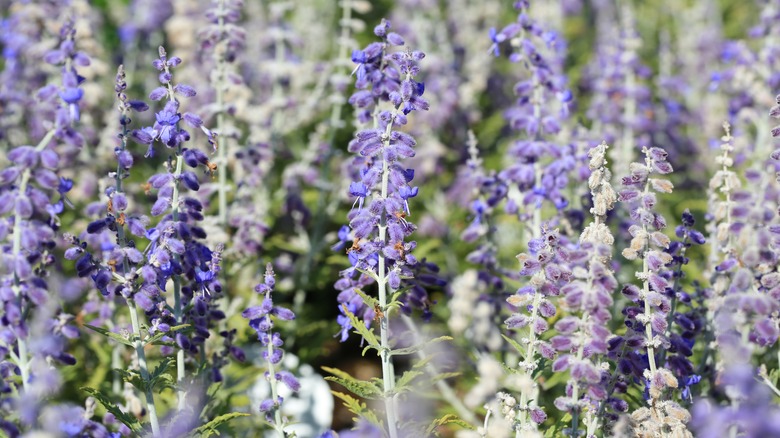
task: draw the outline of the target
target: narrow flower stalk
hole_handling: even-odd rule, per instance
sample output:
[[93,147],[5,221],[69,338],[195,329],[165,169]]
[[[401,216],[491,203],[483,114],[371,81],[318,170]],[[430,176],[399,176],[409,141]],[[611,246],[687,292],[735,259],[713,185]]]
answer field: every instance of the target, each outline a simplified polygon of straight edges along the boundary
[[[180,127],[180,121],[203,132],[211,144],[215,145],[214,134],[204,126],[202,119],[193,113],[179,113],[180,103],[176,96],[191,97],[197,94],[193,88],[184,84],[173,84],[171,70],[183,62],[177,57],[168,57],[163,47],[158,50],[159,58],[152,63],[159,72],[158,78],[161,85],[149,94],[151,100],[167,99],[163,109],[155,114],[155,125],[132,131],[130,138],[148,146],[146,157],[154,155],[154,144],[158,141],[173,152],[166,162],[166,172],[154,175],[148,181],[147,190],[157,189],[157,198],[151,209],[152,216],[160,216],[169,211],[156,226],[142,233],[151,242],[146,251],[146,264],[138,269],[145,283],[134,297],[136,301],[143,299],[143,307],[148,313],[152,327],[150,334],[160,331],[169,333],[172,327],[188,324],[193,327],[193,334],[189,336],[179,332],[166,334],[162,340],[176,344],[176,356],[178,404],[180,411],[186,407],[186,353],[190,353],[203,363],[206,359],[203,349],[211,327],[215,322],[225,318],[224,313],[215,310],[215,301],[222,295],[222,287],[217,278],[221,268],[221,249],[212,250],[200,241],[208,236],[198,223],[203,220],[203,205],[196,199],[185,195],[182,188],[196,193],[200,188],[199,178],[194,172],[184,169],[184,164],[193,169],[201,168],[211,176],[217,167],[205,153],[196,148],[184,147],[191,137],[188,131]],[[173,283],[173,305],[169,306],[159,291],[166,289],[168,280]],[[213,377],[219,378],[218,364],[210,363]],[[94,223],[93,230],[98,231],[108,223]],[[163,354],[170,354],[171,347],[163,346]]]
[[[523,253],[517,256],[521,266],[520,275],[528,278],[528,282],[506,301],[517,311],[504,322],[509,330],[527,329],[520,339],[521,352],[523,359],[518,366],[517,373],[527,382],[521,391],[520,400],[513,408],[517,413],[512,424],[517,438],[521,437],[525,434],[536,432],[539,424],[543,423],[548,416],[537,404],[537,397],[533,394],[538,391],[536,379],[539,359],[538,355],[550,361],[555,357],[555,349],[550,343],[540,338],[549,328],[546,318],[555,316],[557,311],[550,298],[561,294],[561,290],[572,280],[572,273],[568,266],[569,253],[557,229],[551,230],[543,225],[540,237],[531,240],[529,244],[530,254]],[[520,312],[524,308],[528,313]]]
[[631,414],[640,434],[656,434],[668,428],[683,438],[692,436],[685,426],[691,415],[678,404],[666,397],[667,389],[680,387],[678,380],[670,370],[657,364],[656,353],[660,347],[669,348],[667,314],[672,310],[666,290],[671,286],[663,272],[672,261],[672,255],[667,252],[671,241],[661,230],[666,227],[666,221],[662,215],[654,210],[656,199],[655,193],[671,193],[673,186],[667,179],[650,178],[653,173],[664,175],[672,172],[672,167],[666,160],[668,155],[663,149],[643,147],[644,163],[631,163],[629,176],[623,178],[624,189],[620,193],[620,200],[630,205],[630,216],[634,223],[629,229],[632,239],[629,248],[625,248],[622,253],[628,260],[643,259],[642,271],[637,273],[637,277],[642,283],[641,289],[632,284],[626,285],[621,293],[639,306],[626,308],[626,324],[630,332],[644,333],[643,344],[646,350],[648,366],[643,373],[647,395],[648,406],[638,408]]
[[[123,192],[123,180],[129,176],[129,170],[132,163],[132,156],[127,149],[127,144],[129,133],[128,127],[131,122],[130,115],[132,108],[143,110],[149,108],[144,104],[129,101],[125,92],[127,88],[126,77],[124,67],[120,65],[117,72],[115,90],[119,102],[121,133],[119,137],[121,143],[115,151],[117,158],[117,166],[114,179],[115,183],[110,205],[109,214],[114,212],[114,201],[119,214],[116,230],[116,241],[120,250],[127,248],[128,242],[125,232],[125,215],[124,210],[126,203],[125,196]],[[127,300],[133,332],[133,343],[141,375],[146,387],[144,393],[153,437],[160,437],[161,433],[148,366],[143,343],[136,302],[132,298]],[[129,259],[124,257],[121,269],[121,275],[127,274],[131,269]],[[120,346],[115,346],[115,350],[119,350]]]
[[580,250],[572,252],[570,261],[580,269],[574,268],[576,280],[562,288],[563,302],[560,306],[570,314],[556,322],[555,329],[559,334],[550,339],[553,348],[564,353],[555,360],[552,367],[554,372],[570,370],[570,378],[566,388],[566,395],[555,400],[556,407],[571,414],[572,421],[568,436],[578,437],[581,419],[588,436],[594,435],[600,424],[600,419],[597,412],[602,404],[609,403],[605,374],[601,367],[600,358],[607,353],[608,339],[611,335],[608,324],[611,317],[612,295],[618,284],[610,268],[614,238],[606,224],[607,215],[617,200],[617,195],[610,183],[611,175],[607,165],[607,145],[603,143],[589,151],[591,173],[588,183],[592,196],[592,209],[593,221],[584,229],[580,237]]
[[668,285],[665,279],[659,275],[660,271],[670,260],[670,256],[656,249],[666,249],[671,240],[660,231],[666,227],[666,221],[661,215],[653,210],[656,203],[656,196],[654,192],[663,193],[671,193],[673,186],[669,180],[650,178],[651,173],[667,174],[672,172],[672,166],[666,161],[667,153],[661,149],[655,148],[643,148],[645,159],[644,163],[632,163],[629,176],[622,178],[625,189],[620,192],[620,200],[631,206],[631,218],[636,222],[628,229],[633,238],[629,247],[623,250],[622,255],[629,260],[643,259],[642,272],[637,273],[637,277],[642,283],[642,290],[630,284],[624,288],[623,294],[636,302],[643,303],[644,308],[636,314],[637,328],[643,328],[645,333],[645,342],[650,374],[654,375],[657,370],[655,352],[663,343],[662,339],[666,328],[666,314],[668,310],[668,301],[662,294]]
[[216,132],[220,137],[215,164],[219,167],[218,178],[218,223],[224,227],[228,225],[228,194],[230,190],[228,179],[230,172],[228,159],[230,150],[230,144],[234,136],[235,127],[226,120],[228,110],[230,106],[226,99],[225,93],[228,89],[228,84],[240,82],[242,78],[234,72],[233,65],[245,44],[245,31],[236,24],[240,18],[244,0],[214,0],[212,7],[206,11],[206,16],[212,23],[199,33],[202,50],[211,50],[214,65],[210,78],[215,94],[215,100]]
[[130,312],[133,334],[133,343],[142,379],[147,387],[144,392],[152,433],[154,437],[162,437],[155,403],[150,380],[149,368],[147,363],[136,304],[133,300],[128,300],[128,307]]
[[74,22],[68,19],[60,28],[58,45],[44,54],[43,61],[61,69],[60,84],[50,83],[39,89],[36,96],[51,113],[53,120],[46,120],[47,130],[36,146],[25,145],[11,148],[5,156],[10,165],[0,173],[0,216],[0,241],[5,241],[10,237],[10,245],[3,245],[4,251],[0,259],[0,308],[4,309],[0,328],[4,336],[0,343],[0,364],[5,364],[8,356],[19,370],[22,391],[14,390],[22,396],[26,395],[34,378],[34,362],[51,360],[70,365],[77,363],[75,358],[63,350],[63,345],[43,351],[39,348],[31,348],[28,322],[37,314],[45,315],[51,310],[43,310],[54,303],[48,292],[49,270],[56,258],[51,254],[60,225],[59,215],[65,210],[66,196],[73,186],[73,181],[58,175],[64,163],[62,155],[64,143],[79,149],[83,144],[83,138],[76,128],[80,118],[80,104],[84,94],[76,67],[88,66],[91,59],[84,53],[76,50]]
[[[428,110],[428,103],[422,96],[424,85],[413,79],[419,72],[418,62],[425,56],[422,52],[410,50],[386,54],[388,45],[401,46],[404,42],[400,35],[389,31],[390,23],[385,20],[373,30],[383,43],[373,43],[363,50],[354,51],[351,59],[358,64],[356,71],[358,89],[349,100],[357,107],[360,121],[374,120],[374,128],[359,131],[348,149],[359,154],[358,162],[366,166],[358,172],[357,180],[350,185],[350,193],[358,206],[349,213],[351,233],[346,229],[345,241],[350,233],[354,243],[348,251],[352,268],[342,272],[342,279],[337,284],[341,313],[356,313],[360,307],[367,327],[375,316],[379,321],[380,336],[379,351],[382,367],[382,381],[385,401],[388,432],[391,438],[397,438],[399,425],[395,403],[395,376],[391,352],[389,318],[399,303],[392,299],[394,292],[400,289],[402,278],[414,278],[413,268],[418,261],[411,253],[417,243],[403,241],[417,228],[406,219],[410,214],[408,200],[418,195],[418,188],[410,185],[415,171],[401,167],[400,159],[414,157],[414,139],[408,134],[396,130],[407,123],[407,115],[416,110]],[[376,281],[378,298],[376,310],[367,307],[355,290],[355,273],[362,273],[357,281],[368,284]],[[343,333],[351,327],[350,320],[342,318]],[[392,104],[391,109],[383,109],[380,103],[386,100]],[[362,205],[370,193],[373,198],[368,206]]]
[[[10,266],[14,266],[13,275],[13,291],[17,299],[16,308],[20,310],[26,306],[22,296],[22,279],[26,277],[23,273],[19,272],[20,266],[18,265],[23,256],[22,251],[22,235],[23,227],[22,216],[19,215],[20,211],[24,214],[24,198],[21,199],[15,203],[16,216],[14,218],[14,225],[12,236],[12,245],[11,260],[15,262]],[[18,353],[16,356],[16,361],[21,374],[23,390],[26,392],[30,377],[29,355],[27,345],[27,340],[21,336],[17,338]],[[32,175],[31,168],[25,167],[19,179],[18,192],[23,197],[28,191],[28,184]],[[55,136],[54,130],[48,132],[33,150],[34,154],[38,155],[48,146]],[[10,157],[13,162],[16,155],[11,151]],[[22,164],[16,160],[15,164]],[[5,201],[4,204],[8,205]]]
[[267,366],[265,376],[271,387],[271,398],[262,401],[259,408],[265,415],[266,420],[271,423],[280,438],[289,436],[285,431],[287,424],[287,419],[282,416],[281,407],[284,400],[279,395],[278,386],[280,382],[285,384],[291,391],[296,392],[300,390],[300,383],[291,373],[280,369],[285,352],[281,349],[283,342],[279,333],[272,331],[276,320],[289,321],[295,319],[294,313],[290,309],[273,305],[272,294],[275,284],[274,271],[270,262],[266,268],[263,282],[255,286],[255,291],[262,296],[262,304],[258,306],[252,306],[243,311],[242,316],[249,320],[249,325],[257,332],[258,338],[265,349],[262,354]]
[[[530,1],[523,0],[515,3],[518,13],[517,20],[498,31],[491,29],[492,50],[496,56],[500,55],[503,43],[509,42],[512,48],[509,60],[522,65],[530,77],[524,78],[515,84],[516,104],[504,113],[510,127],[525,134],[524,138],[517,141],[508,149],[507,164],[498,176],[506,186],[503,195],[507,199],[506,212],[517,215],[527,225],[526,234],[532,239],[539,238],[543,220],[555,222],[559,213],[569,205],[563,190],[568,183],[569,172],[575,168],[574,151],[571,146],[559,143],[555,140],[569,116],[572,97],[563,68],[567,45],[561,35],[534,20],[529,13]],[[556,216],[543,218],[543,209],[546,202],[555,206]],[[519,199],[511,194],[515,187],[519,192]]]

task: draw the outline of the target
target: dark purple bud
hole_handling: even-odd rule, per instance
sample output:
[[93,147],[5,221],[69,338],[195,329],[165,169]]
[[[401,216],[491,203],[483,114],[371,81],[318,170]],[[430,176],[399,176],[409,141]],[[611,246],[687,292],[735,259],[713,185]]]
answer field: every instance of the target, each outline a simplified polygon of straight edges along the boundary
[[200,187],[197,176],[192,172],[186,171],[181,173],[181,180],[185,186],[189,189],[193,191],[198,191]]
[[181,349],[186,351],[190,349],[191,344],[189,340],[184,334],[178,333],[175,336],[175,340],[177,344]]
[[242,312],[242,317],[248,319],[257,319],[267,314],[269,311],[262,306],[253,306],[248,308]]
[[111,279],[111,274],[108,270],[102,269],[93,276],[93,280],[97,289],[102,291],[106,289]]
[[108,224],[108,221],[104,218],[91,222],[87,227],[87,233],[91,234],[95,234],[99,232],[105,228]]
[[137,100],[129,100],[128,103],[130,106],[130,108],[137,112],[142,112],[146,111],[150,108],[149,107],[145,102]]
[[541,409],[537,408],[533,408],[532,410],[531,408],[530,416],[533,421],[538,424],[541,424],[546,420],[547,416]]

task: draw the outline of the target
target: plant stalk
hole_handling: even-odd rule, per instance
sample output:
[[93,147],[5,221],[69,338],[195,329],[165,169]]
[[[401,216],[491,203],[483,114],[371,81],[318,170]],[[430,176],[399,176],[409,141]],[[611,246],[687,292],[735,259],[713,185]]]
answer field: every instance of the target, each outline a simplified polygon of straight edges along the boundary
[[151,385],[149,372],[143,344],[141,340],[141,334],[137,308],[135,302],[131,299],[127,299],[128,305],[130,311],[131,321],[133,332],[133,342],[139,365],[141,376],[146,386],[145,395],[150,422],[152,429],[153,437],[160,437],[161,433]]

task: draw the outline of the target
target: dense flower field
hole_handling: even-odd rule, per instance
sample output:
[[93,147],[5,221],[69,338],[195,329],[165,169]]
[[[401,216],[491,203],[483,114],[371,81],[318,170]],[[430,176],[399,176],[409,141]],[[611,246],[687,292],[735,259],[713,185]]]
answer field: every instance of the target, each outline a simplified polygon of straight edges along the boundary
[[780,139],[780,4],[779,0],[446,0],[33,0],[0,1],[0,437],[431,437],[780,437]]

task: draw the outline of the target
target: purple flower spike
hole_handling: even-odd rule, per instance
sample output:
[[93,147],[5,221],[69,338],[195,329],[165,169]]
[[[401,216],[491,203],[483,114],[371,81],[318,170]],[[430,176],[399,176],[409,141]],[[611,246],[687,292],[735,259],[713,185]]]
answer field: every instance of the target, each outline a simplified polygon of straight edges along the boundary
[[[296,393],[300,388],[300,383],[292,374],[286,371],[277,371],[277,366],[282,360],[284,352],[281,348],[283,342],[278,332],[273,332],[275,320],[282,320],[287,321],[296,318],[291,310],[273,304],[272,295],[275,284],[275,275],[271,263],[266,266],[263,282],[254,289],[259,293],[263,294],[261,305],[249,307],[242,313],[243,317],[250,320],[249,325],[254,328],[262,345],[265,349],[262,354],[268,365],[268,378],[275,394],[277,393],[276,386],[278,382],[281,382]],[[267,421],[275,423],[274,411],[280,408],[282,401],[281,397],[275,404],[268,399],[260,404],[260,411],[265,412]],[[283,428],[284,424],[275,426]]]

